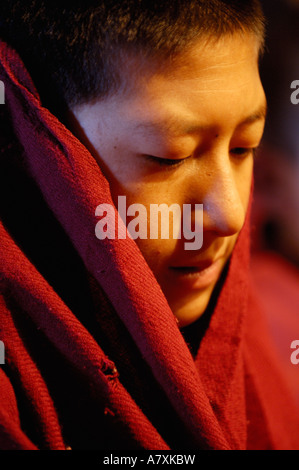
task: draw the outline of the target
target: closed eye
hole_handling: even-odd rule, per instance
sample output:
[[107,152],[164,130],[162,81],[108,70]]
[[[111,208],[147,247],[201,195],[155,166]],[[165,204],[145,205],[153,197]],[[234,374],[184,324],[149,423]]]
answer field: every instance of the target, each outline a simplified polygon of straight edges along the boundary
[[[162,166],[176,167],[181,165],[185,163],[191,156],[180,159],[174,159],[162,158],[150,155],[143,155],[146,159],[159,165]],[[232,149],[231,149],[230,153],[237,157],[242,158],[244,158],[248,156],[255,156],[256,153],[258,149],[258,147],[254,148],[249,148],[237,147]]]
[[191,157],[187,157],[180,159],[170,159],[162,158],[150,155],[144,155],[145,158],[160,165],[161,166],[174,166],[172,167],[178,166],[182,164]]
[[258,149],[258,147],[254,148],[246,148],[238,147],[231,149],[229,152],[235,156],[239,157],[244,158],[248,156],[255,156],[256,153]]

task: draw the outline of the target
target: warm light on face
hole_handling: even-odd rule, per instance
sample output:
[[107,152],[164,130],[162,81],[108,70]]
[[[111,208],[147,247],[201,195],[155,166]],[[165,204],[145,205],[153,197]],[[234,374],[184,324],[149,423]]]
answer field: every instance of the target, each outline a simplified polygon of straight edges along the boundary
[[257,65],[258,47],[257,40],[249,34],[242,37],[238,35],[222,38],[219,42],[207,44],[200,41],[177,60],[175,66],[152,74],[147,71],[142,77],[134,77],[134,85],[127,94],[118,95],[101,102],[83,105],[73,110],[77,125],[74,130],[93,153],[110,183],[113,198],[117,206],[118,196],[126,196],[128,204],[140,203],[147,209],[152,204],[178,204],[181,208],[185,204],[203,204],[203,247],[196,251],[185,251],[184,240],[170,239],[140,239],[136,241],[159,283],[173,312],[178,319],[181,326],[187,325],[199,318],[206,309],[215,286],[231,254],[245,219],[251,187],[254,149],[258,146],[263,133],[265,114],[265,99]]

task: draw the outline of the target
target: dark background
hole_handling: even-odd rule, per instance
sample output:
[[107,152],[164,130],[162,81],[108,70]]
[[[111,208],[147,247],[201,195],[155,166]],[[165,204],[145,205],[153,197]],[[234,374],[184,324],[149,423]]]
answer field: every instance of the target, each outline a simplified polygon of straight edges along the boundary
[[279,253],[299,267],[299,105],[292,104],[290,98],[292,93],[291,84],[294,80],[299,80],[299,0],[262,0],[268,24],[267,25],[266,51],[261,63],[261,75],[268,102],[268,115],[266,127],[261,149],[257,158],[255,176],[255,195],[253,212],[254,232],[254,249],[270,249]]

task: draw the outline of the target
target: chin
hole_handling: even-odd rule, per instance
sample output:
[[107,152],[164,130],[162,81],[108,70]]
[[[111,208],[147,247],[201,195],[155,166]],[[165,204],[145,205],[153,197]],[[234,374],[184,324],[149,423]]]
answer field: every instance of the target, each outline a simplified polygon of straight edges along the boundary
[[170,306],[178,322],[179,327],[182,328],[191,324],[195,322],[204,314],[208,307],[212,292],[202,292],[194,298],[187,300],[184,302],[181,300],[175,304],[171,305]]

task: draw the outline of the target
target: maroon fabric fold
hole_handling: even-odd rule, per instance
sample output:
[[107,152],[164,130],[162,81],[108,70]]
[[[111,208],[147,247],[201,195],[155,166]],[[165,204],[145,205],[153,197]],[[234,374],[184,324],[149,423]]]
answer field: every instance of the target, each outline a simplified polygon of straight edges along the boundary
[[[58,119],[43,106],[27,71],[16,53],[2,41],[0,47],[0,78],[5,84],[6,104],[2,108],[2,130],[1,177],[6,198],[1,215],[1,315],[0,338],[6,345],[6,362],[0,379],[5,399],[0,402],[0,447],[5,448],[63,449],[68,448],[159,449],[186,448],[213,449],[280,448],[299,448],[299,416],[285,387],[280,372],[273,369],[273,376],[267,370],[275,359],[264,325],[254,326],[259,322],[249,277],[249,215],[237,242],[226,277],[208,328],[194,359],[160,288],[133,239],[98,240],[95,235],[95,209],[99,204],[108,203],[113,205],[108,182],[90,153]],[[257,355],[251,347],[262,349]],[[268,400],[270,388],[273,396]],[[254,436],[264,436],[258,441]]]

